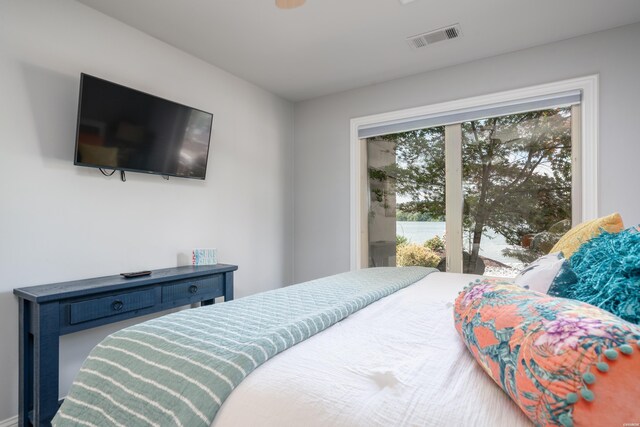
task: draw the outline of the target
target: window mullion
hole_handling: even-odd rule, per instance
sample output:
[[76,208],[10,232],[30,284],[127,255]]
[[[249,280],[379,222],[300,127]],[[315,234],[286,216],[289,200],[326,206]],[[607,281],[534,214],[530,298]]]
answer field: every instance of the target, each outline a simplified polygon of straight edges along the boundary
[[462,234],[463,227],[462,218],[463,205],[462,182],[462,137],[461,124],[454,124],[445,126],[445,180],[446,202],[445,214],[446,220],[446,258],[447,272],[463,273],[463,257]]
[[571,201],[572,209],[572,227],[584,221],[583,215],[582,176],[582,155],[581,151],[582,143],[582,113],[580,104],[571,106],[571,143],[572,161],[571,165],[572,169],[571,173],[572,181]]

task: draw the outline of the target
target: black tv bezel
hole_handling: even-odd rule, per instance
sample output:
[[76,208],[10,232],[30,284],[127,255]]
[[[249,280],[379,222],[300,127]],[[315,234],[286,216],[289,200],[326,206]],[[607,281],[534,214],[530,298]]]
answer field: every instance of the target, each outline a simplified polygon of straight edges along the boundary
[[[140,173],[163,176],[200,180],[204,181],[206,179],[210,148],[211,146],[211,138],[213,131],[213,113],[186,105],[117,83],[104,79],[85,73],[80,73],[80,83],[75,144],[74,155],[74,165],[99,169],[113,170]],[[78,162],[78,148],[82,107],[83,84],[85,76],[98,80],[136,92],[159,100],[205,113],[210,116],[210,131],[206,157],[204,174],[202,177],[163,173],[157,171],[138,169],[108,166],[82,162]]]

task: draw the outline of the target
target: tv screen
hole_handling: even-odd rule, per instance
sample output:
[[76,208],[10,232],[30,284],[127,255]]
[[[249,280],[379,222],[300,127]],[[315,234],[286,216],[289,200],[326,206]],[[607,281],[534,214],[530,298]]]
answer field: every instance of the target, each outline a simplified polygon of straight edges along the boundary
[[84,166],[108,169],[149,173],[170,176],[205,179],[213,116],[209,113],[148,94],[82,73],[81,81],[75,157],[74,164]]

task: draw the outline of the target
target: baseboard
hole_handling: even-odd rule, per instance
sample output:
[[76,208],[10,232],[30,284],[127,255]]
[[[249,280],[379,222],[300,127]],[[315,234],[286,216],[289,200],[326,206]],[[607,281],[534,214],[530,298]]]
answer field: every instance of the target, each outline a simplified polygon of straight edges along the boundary
[[15,416],[10,418],[3,421],[0,421],[0,427],[17,427],[18,425],[18,415]]

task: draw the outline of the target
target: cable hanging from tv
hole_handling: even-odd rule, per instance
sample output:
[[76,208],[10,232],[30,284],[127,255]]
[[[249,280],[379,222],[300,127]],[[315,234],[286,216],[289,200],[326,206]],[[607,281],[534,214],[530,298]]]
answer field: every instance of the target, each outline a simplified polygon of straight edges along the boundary
[[[98,168],[103,175],[107,177],[111,177],[116,171],[116,169],[111,170],[111,172],[110,173],[106,172],[104,168]],[[126,182],[126,178],[125,171],[123,170],[121,170],[121,178],[122,182]]]

